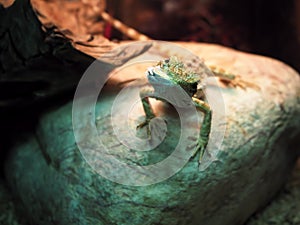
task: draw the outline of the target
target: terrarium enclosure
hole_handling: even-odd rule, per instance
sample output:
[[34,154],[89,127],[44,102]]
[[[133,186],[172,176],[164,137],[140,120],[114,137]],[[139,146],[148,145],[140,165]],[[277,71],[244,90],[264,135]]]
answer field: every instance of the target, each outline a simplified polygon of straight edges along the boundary
[[[187,224],[225,225],[300,224],[300,215],[299,148],[300,81],[299,77],[300,63],[300,1],[261,0],[248,1],[228,0],[107,0],[0,0],[0,87],[1,169],[0,192],[0,224],[39,225],[97,224],[101,225],[128,224]],[[116,93],[124,87],[137,88],[148,82],[145,73],[149,65],[133,64],[121,69],[124,64],[142,58],[164,58],[176,53],[175,48],[182,48],[203,59],[207,68],[220,67],[221,75],[228,71],[250,86],[233,85],[228,81],[218,81],[215,86],[208,84],[210,91],[220,90],[226,117],[219,127],[225,126],[223,144],[219,151],[214,151],[214,139],[208,144],[207,151],[199,167],[198,157],[193,157],[175,174],[168,179],[149,185],[126,185],[101,177],[85,160],[78,146],[97,146],[97,141],[88,134],[82,115],[74,113],[75,92],[88,68],[91,68],[96,59],[99,76],[86,85],[88,91],[99,88],[101,74],[112,73],[116,76],[110,83],[104,85],[103,98],[99,98],[92,114],[96,131],[111,147],[111,154],[132,167],[155,163],[170,155],[180,136],[180,122],[174,108],[160,101],[152,100],[155,113],[163,118],[169,130],[162,145],[153,152],[139,152],[124,147],[115,136],[116,130],[111,121],[115,98],[119,98],[120,103],[117,107],[118,122],[127,117],[121,107],[134,101],[135,96]],[[144,116],[142,102],[138,100],[133,104],[131,114],[135,113],[129,124],[121,123],[118,132],[136,131]],[[97,154],[91,159],[106,168],[114,178],[120,176],[127,182],[146,181],[144,176],[140,180],[133,176],[127,176],[122,167],[114,167],[102,159],[102,155]],[[188,128],[203,128],[193,116],[187,116]],[[74,134],[74,120],[83,133],[80,145]],[[161,169],[158,174],[162,175],[170,171]],[[148,136],[147,129],[143,128],[141,134]],[[184,141],[197,140],[192,135]],[[210,101],[199,94],[199,100]],[[199,112],[196,117],[202,119],[204,115]],[[213,129],[212,134],[218,133],[219,129]],[[203,88],[198,82],[197,89]],[[158,40],[167,41],[172,46]],[[215,158],[209,161],[212,154]]]
[[134,0],[113,0],[71,1],[67,0],[61,1],[44,1],[32,0],[33,7],[39,12],[39,18],[45,26],[51,24],[60,28],[63,33],[75,35],[77,41],[82,39],[84,35],[103,36],[110,40],[118,41],[132,38],[116,29],[109,21],[103,21],[103,12],[104,12],[153,39],[180,41],[193,41],[219,44],[240,50],[268,56],[281,60],[299,70],[300,28],[300,6],[297,0],[286,1],[280,0],[273,1],[269,0],[241,1],[235,0],[231,1],[227,0],[220,1],[212,0],[148,0],[144,1]]

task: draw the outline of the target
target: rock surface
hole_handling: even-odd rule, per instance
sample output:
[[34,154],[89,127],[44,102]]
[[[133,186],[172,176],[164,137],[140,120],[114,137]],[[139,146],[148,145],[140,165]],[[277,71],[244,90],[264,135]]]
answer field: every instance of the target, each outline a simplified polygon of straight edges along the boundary
[[[281,224],[290,225],[300,224],[299,210],[300,212],[300,159],[298,159],[297,165],[288,181],[284,187],[280,192],[278,196],[276,196],[268,206],[250,218],[248,222],[244,225],[283,225]],[[18,216],[15,211],[13,200],[9,191],[2,181],[0,184],[0,206],[1,210],[0,219],[1,217],[0,224],[27,225],[26,219],[21,222]]]
[[298,162],[288,182],[283,189],[267,208],[250,218],[246,225],[266,225],[270,224],[277,225],[293,225],[300,224],[300,214],[299,216],[300,208],[300,159]]
[[[75,142],[72,126],[72,103],[44,115],[41,119],[35,134],[26,137],[17,144],[6,163],[6,176],[11,188],[24,207],[23,212],[33,224],[166,224],[170,225],[177,224],[207,224],[211,225],[242,224],[257,210],[267,204],[283,185],[295,161],[298,148],[294,141],[299,132],[300,125],[299,116],[300,109],[299,98],[300,86],[299,77],[295,71],[282,63],[272,59],[243,53],[215,45],[180,43],[185,47],[191,50],[200,57],[204,57],[207,65],[217,65],[236,74],[241,74],[242,78],[258,85],[260,89],[221,88],[226,112],[227,128],[221,148],[216,152],[208,145],[208,151],[214,153],[216,158],[199,171],[196,157],[191,160],[173,176],[161,182],[144,186],[133,186],[116,183],[98,175],[83,159]],[[167,139],[153,152],[136,152],[118,144],[110,122],[110,107],[116,95],[116,89],[110,88],[101,98],[96,110],[98,134],[111,146],[113,153],[109,153],[134,166],[157,162],[165,158],[175,148],[180,130],[177,117],[170,113],[172,109],[159,104],[155,108],[168,123]],[[132,66],[136,76],[143,76],[144,68]],[[87,135],[83,140],[84,144],[95,141]],[[115,168],[105,165],[114,172],[126,176],[121,171],[115,172]],[[122,71],[123,77],[130,79],[126,71]],[[203,164],[211,159],[206,154]],[[133,127],[142,121],[133,120]],[[143,115],[140,108],[139,118]],[[124,177],[131,181],[133,177]]]

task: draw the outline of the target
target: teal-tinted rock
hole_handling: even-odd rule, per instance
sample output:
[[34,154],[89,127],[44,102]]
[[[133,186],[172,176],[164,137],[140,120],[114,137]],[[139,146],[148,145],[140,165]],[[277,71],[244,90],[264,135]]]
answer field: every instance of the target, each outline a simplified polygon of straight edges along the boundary
[[[100,176],[83,158],[75,142],[72,123],[72,102],[61,108],[45,114],[41,119],[35,134],[30,135],[17,145],[6,162],[6,176],[11,188],[23,206],[23,212],[33,224],[49,225],[59,224],[138,225],[142,224],[189,225],[224,225],[241,224],[257,210],[266,204],[282,186],[296,159],[297,150],[293,143],[299,133],[300,125],[299,117],[300,107],[299,101],[300,85],[298,73],[282,63],[268,58],[245,54],[214,45],[192,44],[186,46],[205,59],[207,64],[219,65],[235,73],[241,74],[243,79],[249,80],[259,86],[259,89],[223,88],[222,92],[224,101],[227,127],[222,145],[218,151],[212,150],[213,143],[209,144],[208,150],[215,158],[206,155],[199,170],[197,157],[192,159],[174,175],[160,182],[142,186],[123,185]],[[118,144],[118,138],[110,121],[111,116],[110,105],[114,102],[115,90],[102,95],[96,109],[96,121],[98,134],[110,151],[106,153],[132,166],[143,165],[159,162],[173,152],[179,138],[180,128],[179,119],[172,113],[173,109],[158,102],[155,108],[167,122],[168,129],[166,139],[155,151],[141,152],[130,150],[123,145]],[[100,162],[100,167],[111,176],[121,177],[123,181],[134,183],[136,177],[127,174],[120,167],[112,167],[95,154],[95,162]],[[82,145],[96,144],[96,139],[83,131],[88,129],[83,123]],[[142,110],[140,114],[134,114],[138,119],[132,119],[127,127],[128,131],[142,121]],[[193,123],[195,119],[192,115],[187,122],[192,126],[198,126]],[[135,68],[136,74],[145,73],[139,68]],[[138,132],[142,137],[147,130],[143,129]],[[170,171],[160,170],[157,176]],[[125,119],[120,113],[119,120]],[[127,73],[122,71],[124,77]]]

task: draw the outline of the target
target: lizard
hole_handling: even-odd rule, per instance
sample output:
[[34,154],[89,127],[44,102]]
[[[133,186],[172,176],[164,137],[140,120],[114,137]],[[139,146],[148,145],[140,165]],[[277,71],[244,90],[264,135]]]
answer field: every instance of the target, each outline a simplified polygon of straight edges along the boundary
[[[257,86],[241,79],[240,76],[229,73],[222,69],[213,66],[209,67],[204,64],[204,62],[201,62],[198,72],[195,72],[187,68],[186,65],[175,56],[169,58],[158,62],[156,66],[148,68],[147,73],[146,71],[148,81],[153,88],[149,89],[141,89],[140,96],[145,114],[145,121],[138,125],[137,129],[147,126],[149,123],[155,116],[149,100],[150,95],[154,99],[163,100],[155,96],[155,87],[163,85],[170,87],[179,85],[192,99],[194,106],[201,111],[204,115],[199,136],[195,149],[193,152],[192,157],[194,157],[199,151],[199,162],[200,164],[208,143],[209,137],[211,131],[212,111],[208,103],[203,99],[205,86],[204,79],[208,76],[214,76],[218,77],[226,84],[234,87],[238,86],[244,89],[248,86],[256,87]],[[148,134],[152,134],[148,125],[148,127]]]

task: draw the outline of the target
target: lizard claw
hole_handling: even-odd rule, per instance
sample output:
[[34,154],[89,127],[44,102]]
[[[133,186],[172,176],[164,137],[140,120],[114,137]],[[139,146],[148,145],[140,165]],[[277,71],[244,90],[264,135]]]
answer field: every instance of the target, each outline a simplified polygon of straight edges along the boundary
[[150,121],[145,120],[145,121],[139,124],[139,126],[138,124],[136,128],[139,129],[143,128],[144,126],[148,126],[149,122]]
[[204,155],[207,144],[207,141],[203,139],[200,138],[197,142],[198,143],[194,146],[193,146],[195,149],[192,155],[192,158],[196,156],[195,155],[199,152],[199,165],[202,161],[203,155]]
[[137,125],[136,129],[140,129],[146,126],[147,126],[147,135],[150,136],[151,136],[151,133],[149,125],[150,120],[145,120],[145,121],[141,123],[138,125]]

